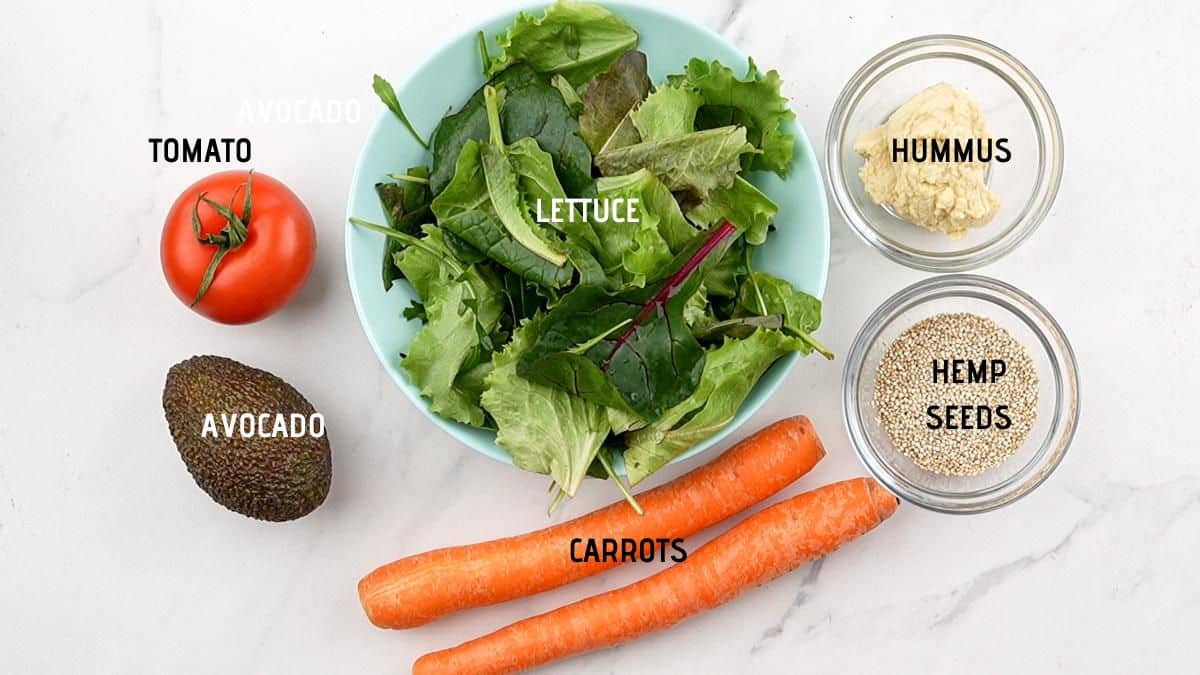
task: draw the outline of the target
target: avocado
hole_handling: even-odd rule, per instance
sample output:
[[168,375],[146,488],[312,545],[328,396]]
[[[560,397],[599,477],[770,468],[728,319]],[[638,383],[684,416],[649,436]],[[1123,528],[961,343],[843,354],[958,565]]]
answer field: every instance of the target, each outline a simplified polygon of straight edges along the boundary
[[240,514],[267,521],[287,521],[309,514],[325,500],[331,483],[331,452],[322,417],[298,391],[275,375],[220,356],[195,356],[170,367],[163,392],[163,405],[169,429],[183,461],[197,484],[217,503]]

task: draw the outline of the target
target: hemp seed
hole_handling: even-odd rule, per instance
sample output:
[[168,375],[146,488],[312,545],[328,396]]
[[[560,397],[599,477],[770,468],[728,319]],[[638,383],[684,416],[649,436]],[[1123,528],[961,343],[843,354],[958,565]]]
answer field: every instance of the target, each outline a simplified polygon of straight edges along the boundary
[[896,448],[923,469],[950,476],[972,476],[995,467],[1018,452],[1036,421],[1039,387],[1038,373],[1028,350],[1000,325],[990,319],[969,313],[942,313],[923,320],[906,329],[887,349],[877,369],[873,398],[878,420]]

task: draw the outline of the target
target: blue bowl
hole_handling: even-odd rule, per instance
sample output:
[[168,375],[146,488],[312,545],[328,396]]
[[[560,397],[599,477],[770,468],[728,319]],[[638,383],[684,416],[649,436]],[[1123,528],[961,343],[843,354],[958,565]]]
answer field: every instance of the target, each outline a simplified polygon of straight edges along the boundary
[[[494,459],[511,464],[510,455],[495,442],[495,433],[452,422],[433,413],[398,363],[421,323],[403,319],[402,310],[416,297],[411,287],[401,280],[385,293],[379,274],[386,237],[346,223],[345,238],[347,270],[355,306],[365,332],[379,360],[394,382],[429,419],[470,448]],[[747,176],[780,205],[775,230],[756,254],[755,267],[787,279],[797,287],[820,298],[825,288],[829,255],[829,223],[825,194],[814,152],[802,128],[789,129],[796,136],[795,159],[787,180],[760,171]],[[516,12],[508,12],[464,31],[414,69],[395,89],[413,126],[428,135],[451,105],[456,109],[485,81],[480,71],[476,34],[481,29],[494,49],[493,37],[509,26]],[[639,49],[647,55],[651,81],[661,83],[668,74],[682,71],[688,58],[718,59],[740,73],[748,57],[712,30],[661,10],[625,2],[603,2],[640,32]],[[388,174],[430,162],[429,154],[408,133],[383,105],[358,160],[348,195],[347,216],[382,223],[385,218],[373,185]],[[704,451],[738,428],[773,394],[799,356],[793,353],[784,357],[766,371],[728,426],[678,457],[677,461]],[[534,5],[525,10],[539,15],[545,5]]]

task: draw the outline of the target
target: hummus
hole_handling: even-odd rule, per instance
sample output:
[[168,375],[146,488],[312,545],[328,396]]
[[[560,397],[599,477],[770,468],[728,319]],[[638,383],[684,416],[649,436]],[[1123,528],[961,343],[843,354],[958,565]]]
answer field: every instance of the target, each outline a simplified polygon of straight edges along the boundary
[[854,151],[867,159],[859,173],[869,197],[876,203],[890,207],[899,217],[933,231],[942,232],[954,239],[990,221],[1000,209],[1000,200],[985,184],[986,161],[902,161],[892,162],[893,140],[911,147],[921,139],[947,139],[973,142],[990,139],[979,105],[958,87],[943,83],[923,90],[895,111],[882,126],[863,133],[855,140]]

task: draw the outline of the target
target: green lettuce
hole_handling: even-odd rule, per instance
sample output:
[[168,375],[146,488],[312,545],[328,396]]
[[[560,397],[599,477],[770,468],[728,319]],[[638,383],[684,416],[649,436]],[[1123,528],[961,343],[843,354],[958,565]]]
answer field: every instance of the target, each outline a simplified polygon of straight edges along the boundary
[[408,245],[394,256],[395,263],[421,299],[428,301],[435,289],[455,281],[465,272],[465,268],[451,253],[445,243],[441,229],[432,225],[425,225],[420,229],[424,236],[419,239],[420,246]]
[[492,61],[488,75],[496,75],[518,61],[525,63],[539,73],[562,75],[577,88],[609,68],[614,59],[637,46],[638,33],[622,19],[599,5],[568,0],[560,0],[548,8],[540,19],[521,11],[505,33],[497,37],[501,53]]
[[[528,207],[541,201],[548,210],[551,200],[565,200],[567,195],[555,172],[551,156],[530,138],[521,138],[507,147],[507,154],[518,175],[519,185]],[[592,250],[600,246],[600,242],[590,224],[577,214],[577,218],[564,219],[568,222],[556,223],[549,223],[548,226],[556,229],[567,237]]]
[[687,216],[694,222],[703,226],[709,226],[727,220],[745,232],[745,240],[752,245],[759,245],[765,242],[772,221],[778,210],[778,206],[754,185],[738,175],[730,187],[715,189],[709,193],[708,198],[690,210]]
[[545,317],[535,317],[518,328],[507,346],[492,357],[493,369],[486,377],[481,403],[497,424],[497,443],[508,451],[516,465],[526,470],[550,475],[559,488],[570,496],[574,495],[610,430],[609,416],[605,408],[560,389],[532,382],[517,373],[517,363],[523,353],[531,346],[538,322]]
[[749,169],[772,171],[785,178],[791,166],[795,140],[794,136],[784,131],[785,124],[796,116],[789,108],[787,99],[781,93],[781,78],[775,69],[762,76],[751,58],[748,64],[748,71],[745,78],[737,78],[731,69],[716,61],[709,63],[694,57],[689,62],[683,74],[669,76],[668,81],[672,86],[693,88],[705,101],[697,116],[697,128],[704,129],[722,127],[734,124],[746,127],[749,141],[762,152],[749,158]]
[[[566,199],[567,195],[555,172],[550,155],[544,151],[531,138],[523,138],[508,146],[507,154],[518,176],[518,183],[527,209],[540,202],[548,206],[554,199]],[[565,222],[547,224],[566,237],[560,243],[569,261],[579,272],[579,284],[605,285],[607,279],[604,270],[594,253],[600,246],[600,242],[591,225],[577,213],[577,218],[567,218]]]
[[518,189],[518,174],[509,157],[500,126],[499,110],[500,102],[494,89],[485,88],[485,98],[490,130],[490,142],[478,144],[479,155],[492,207],[499,220],[513,237],[532,252],[557,266],[563,266],[568,258],[544,232],[542,227],[532,219],[524,197]]
[[737,125],[684,134],[654,141],[644,141],[637,144],[603,152],[595,156],[595,163],[604,176],[626,175],[640,169],[647,169],[656,175],[671,191],[686,191],[703,200],[714,189],[731,186],[741,168],[740,155],[755,151],[754,146],[746,141],[746,129]]
[[689,87],[664,86],[659,88],[647,97],[638,108],[631,113],[631,118],[643,141],[655,141],[695,131],[695,118],[703,100],[698,93]]
[[597,182],[598,198],[612,200],[619,199],[638,200],[634,210],[636,222],[616,222],[612,220],[594,225],[600,242],[596,254],[610,275],[621,273],[623,285],[644,286],[646,282],[655,280],[666,273],[674,256],[686,247],[698,232],[683,216],[671,192],[651,173],[643,169],[628,175],[601,178]]
[[426,322],[414,338],[400,364],[422,395],[429,400],[431,410],[448,418],[474,426],[484,426],[485,418],[478,400],[478,391],[461,387],[457,381],[461,372],[487,359],[491,350],[491,334],[497,327],[505,304],[498,279],[487,269],[474,266],[464,268],[447,250],[437,227],[425,226],[426,236],[397,255],[397,264],[424,302]]
[[696,444],[710,437],[730,423],[744,400],[767,368],[786,352],[801,350],[805,345],[801,340],[776,331],[759,329],[743,340],[730,340],[708,352],[700,382],[691,395],[645,427],[626,435],[627,447],[624,453],[626,471],[631,484],[636,484]]

